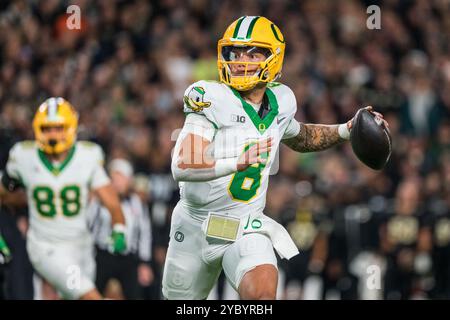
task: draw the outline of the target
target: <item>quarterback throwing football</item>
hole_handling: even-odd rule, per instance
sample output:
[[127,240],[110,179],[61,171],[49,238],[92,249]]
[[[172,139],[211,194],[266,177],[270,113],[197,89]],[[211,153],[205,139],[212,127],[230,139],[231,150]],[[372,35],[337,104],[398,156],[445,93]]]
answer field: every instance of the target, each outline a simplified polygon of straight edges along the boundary
[[18,143],[11,149],[8,161],[0,185],[0,195],[13,191],[20,187],[26,188],[30,219],[30,226],[27,236],[27,250],[32,264],[37,273],[44,278],[66,299],[100,299],[101,297],[94,284],[95,266],[93,255],[93,244],[87,226],[85,214],[89,191],[94,191],[111,213],[113,226],[112,249],[116,252],[122,252],[126,247],[124,231],[125,223],[119,200],[103,167],[103,152],[99,146],[90,142],[76,142],[78,115],[69,102],[60,97],[47,99],[38,109],[33,120],[33,125],[36,141],[27,141]]
[[185,123],[176,143],[172,163],[172,174],[179,183],[181,199],[173,211],[169,244],[163,278],[163,293],[166,299],[206,299],[222,269],[231,285],[236,289],[242,299],[275,299],[278,275],[277,263],[274,248],[281,258],[289,259],[299,252],[287,232],[282,226],[263,214],[265,204],[269,173],[275,162],[275,156],[281,142],[297,152],[308,152],[324,150],[349,139],[352,121],[339,125],[306,124],[297,122],[294,118],[298,106],[293,92],[285,85],[275,82],[281,74],[285,48],[284,38],[279,28],[265,17],[253,16],[244,16],[233,22],[218,43],[218,65],[220,81],[200,81],[193,84],[186,90],[184,98]]

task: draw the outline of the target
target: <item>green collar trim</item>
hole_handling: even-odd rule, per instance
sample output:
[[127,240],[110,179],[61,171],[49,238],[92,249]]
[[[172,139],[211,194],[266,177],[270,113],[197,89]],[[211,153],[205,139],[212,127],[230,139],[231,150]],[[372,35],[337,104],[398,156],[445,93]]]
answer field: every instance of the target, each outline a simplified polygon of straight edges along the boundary
[[233,88],[230,87],[236,97],[240,100],[245,111],[261,135],[270,127],[270,126],[275,118],[278,114],[278,109],[279,107],[274,93],[267,87],[265,94],[267,95],[271,109],[267,115],[262,120],[258,114],[252,106],[242,98],[239,92]]
[[61,164],[57,167],[53,166],[53,165],[42,150],[38,149],[38,154],[40,159],[43,164],[52,174],[56,176],[60,174],[63,170],[69,163],[73,157],[75,153],[75,144],[69,151],[67,156]]

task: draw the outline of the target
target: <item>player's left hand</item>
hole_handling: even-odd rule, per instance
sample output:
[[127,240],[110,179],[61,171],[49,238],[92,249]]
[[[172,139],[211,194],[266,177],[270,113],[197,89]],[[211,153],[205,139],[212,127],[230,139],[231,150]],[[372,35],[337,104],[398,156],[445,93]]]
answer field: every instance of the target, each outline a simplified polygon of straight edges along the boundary
[[112,245],[112,250],[113,254],[118,254],[123,253],[126,249],[125,227],[123,224],[116,224],[113,226],[113,230],[111,235]]
[[9,263],[11,260],[11,253],[2,236],[0,234],[0,265],[3,265]]
[[[368,111],[377,117],[381,120],[383,121],[385,127],[388,128],[389,128],[389,125],[387,121],[386,121],[381,113],[374,111],[372,106],[368,106],[363,109],[369,110]],[[347,122],[347,127],[349,130],[350,131],[352,127],[353,121],[354,118],[353,118]]]

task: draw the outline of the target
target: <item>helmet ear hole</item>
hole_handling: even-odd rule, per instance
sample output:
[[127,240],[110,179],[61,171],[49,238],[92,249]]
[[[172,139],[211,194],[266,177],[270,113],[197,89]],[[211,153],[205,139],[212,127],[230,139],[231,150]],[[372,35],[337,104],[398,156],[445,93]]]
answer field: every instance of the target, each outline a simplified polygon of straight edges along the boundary
[[276,74],[273,81],[274,81],[278,80],[281,76],[282,73],[280,72]]

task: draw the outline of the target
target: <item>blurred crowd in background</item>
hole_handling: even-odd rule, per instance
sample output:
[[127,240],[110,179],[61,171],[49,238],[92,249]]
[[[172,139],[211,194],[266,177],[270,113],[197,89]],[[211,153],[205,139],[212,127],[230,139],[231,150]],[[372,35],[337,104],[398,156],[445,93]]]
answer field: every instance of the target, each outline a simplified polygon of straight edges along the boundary
[[[80,112],[79,140],[90,140],[102,145],[108,160],[119,157],[129,159],[136,173],[135,188],[148,204],[152,228],[152,284],[141,287],[141,299],[161,299],[160,286],[172,209],[178,200],[178,188],[170,172],[171,152],[175,139],[173,132],[183,126],[182,97],[187,85],[201,79],[217,79],[217,41],[231,22],[243,15],[264,15],[280,27],[286,39],[286,54],[281,81],[292,88],[298,100],[297,120],[314,123],[334,124],[348,121],[359,107],[371,105],[388,119],[393,140],[393,154],[386,168],[378,173],[362,165],[353,154],[349,143],[324,152],[301,155],[282,147],[279,174],[271,176],[265,213],[285,225],[302,253],[290,261],[279,261],[282,272],[280,299],[411,299],[450,298],[450,2],[446,0],[329,1],[325,0],[261,0],[257,1],[205,0],[47,1],[18,0],[0,2],[0,169],[4,168],[10,147],[17,141],[33,138],[31,118],[38,105],[51,96],[66,97]],[[31,269],[25,253],[24,241],[27,225],[26,208],[2,207],[0,228],[15,257],[10,268],[9,298],[30,298]],[[68,30],[66,9],[71,3],[81,7],[81,30]],[[381,7],[381,29],[367,29],[367,7],[373,3]],[[382,282],[367,285],[379,270]]]

